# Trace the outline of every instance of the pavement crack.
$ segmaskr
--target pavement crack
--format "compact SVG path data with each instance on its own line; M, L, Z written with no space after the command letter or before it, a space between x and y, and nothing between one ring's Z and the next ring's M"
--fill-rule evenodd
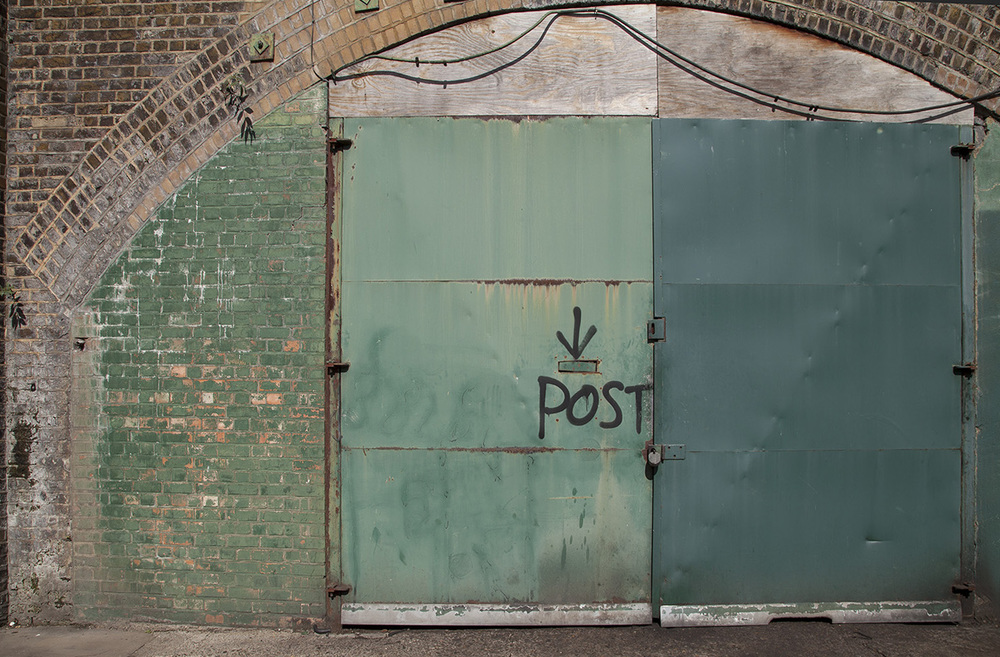
M877 647L868 643L876 640L873 637L858 630L854 630L854 635L862 638L864 648L868 649L881 657L890 657L890 655Z

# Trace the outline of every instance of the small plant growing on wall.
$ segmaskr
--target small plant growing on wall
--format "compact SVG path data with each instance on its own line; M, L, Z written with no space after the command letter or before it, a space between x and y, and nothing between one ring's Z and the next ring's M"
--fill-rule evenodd
M223 89L226 96L226 105L233 110L234 117L240 128L240 138L246 143L252 144L256 136L253 123L253 110L246 106L246 101L250 94L243 80L234 75L225 82Z
M0 290L0 295L9 301L9 318L11 327L15 330L23 326L27 325L23 304L20 300L18 294L11 288L9 284L4 284Z

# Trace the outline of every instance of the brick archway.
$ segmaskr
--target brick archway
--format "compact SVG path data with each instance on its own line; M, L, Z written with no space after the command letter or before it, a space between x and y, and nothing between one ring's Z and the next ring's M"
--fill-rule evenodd
M375 13L354 14L353 5L343 2L335 13L328 13L331 0L276 0L236 27L228 28L199 52L167 72L143 99L117 116L113 126L100 129L83 157L66 157L66 168L34 189L10 186L8 209L20 214L7 236L7 278L20 292L31 322L7 343L8 424L23 420L37 435L31 482L19 479L10 486L11 515L23 509L46 522L12 526L10 533L11 582L37 582L36 590L21 586L12 597L12 610L48 605L47 620L69 619L70 608L55 603L70 595L68 542L51 537L70 535L69 476L65 466L70 457L70 316L110 264L162 202L238 133L221 88L234 73L253 81L250 100L257 116L263 116L337 68L363 56L455 23L509 11L580 6L566 0L469 0L453 3L442 0L402 0ZM845 0L688 0L674 4L741 15L799 29L848 45L905 69L956 95L968 98L1000 87L1000 48L1000 8L989 5L927 5ZM246 47L253 34L275 32L277 61L266 64L250 64ZM34 148L23 133L16 149L20 154ZM988 109L995 112L1000 106L994 99ZM623 4L597 0L590 5Z
M323 16L324 2L284 0L271 4L170 74L139 104L117 122L68 177L64 178L25 229L9 239L12 253L26 284L59 304L77 305L87 293L92 282L159 204L237 132L223 101L222 83L235 73L253 81L251 101L260 117L317 81L318 77L363 56L451 24L505 11L573 6L564 0L474 0L445 4L429 0L406 0L377 12L356 14L349 5ZM901 67L962 98L994 90L1000 83L1000 50L988 44L1000 42L1000 9L991 5L927 5L921 8L895 3L806 0L691 0L677 4L757 18L806 31L850 46ZM275 31L278 59L272 64L250 64L245 45L254 33Z

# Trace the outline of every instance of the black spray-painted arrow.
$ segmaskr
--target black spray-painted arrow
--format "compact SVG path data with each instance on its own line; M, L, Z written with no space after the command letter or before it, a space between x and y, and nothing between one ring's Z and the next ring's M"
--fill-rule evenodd
M579 337L581 322L581 309L578 307L574 307L574 332L573 343L572 347L560 330L556 334L558 339L566 348L573 359L578 360L589 343L597 331L596 326L592 325L590 326L581 344Z

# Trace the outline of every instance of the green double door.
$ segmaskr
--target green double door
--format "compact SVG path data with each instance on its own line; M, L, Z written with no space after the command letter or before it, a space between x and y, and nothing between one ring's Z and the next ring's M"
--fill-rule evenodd
M535 121L460 119L368 119L343 122L353 147L342 155L341 349L351 368L341 376L339 411L340 581L353 587L343 599L343 622L350 624L543 624L744 622L784 612L870 614L876 602L893 613L947 614L959 558L961 385L951 367L961 361L961 233L956 128L853 125L564 118ZM654 467L644 461L650 447L666 459Z

